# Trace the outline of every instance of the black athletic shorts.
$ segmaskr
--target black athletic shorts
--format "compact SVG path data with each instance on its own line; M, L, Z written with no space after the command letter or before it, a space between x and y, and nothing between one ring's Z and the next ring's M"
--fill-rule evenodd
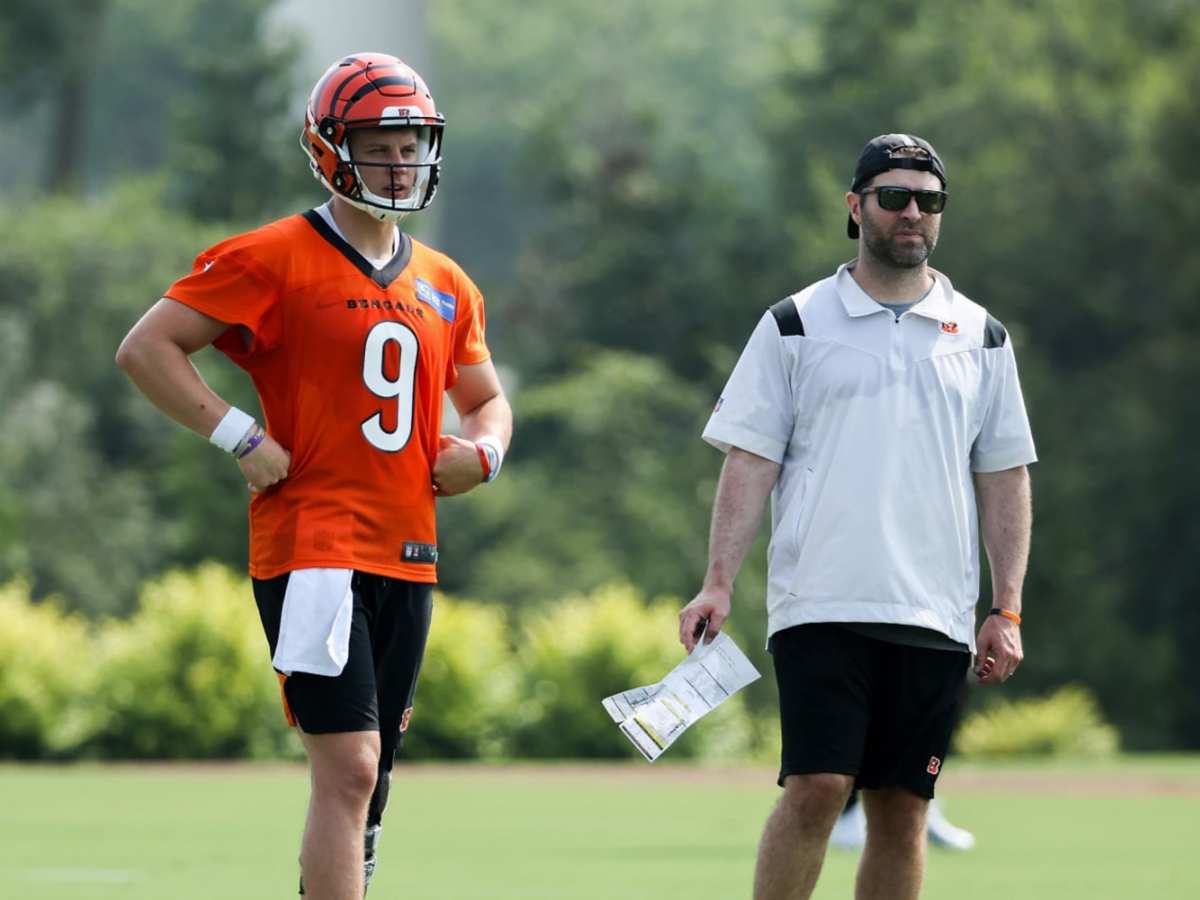
M353 608L348 660L340 675L331 677L298 672L286 677L280 674L285 709L289 722L312 734L378 730L385 749L395 752L408 725L431 618L433 586L355 571L352 577ZM253 579L253 590L272 658L278 639L288 574L265 580Z
M769 642L778 682L782 730L780 786L789 774L836 773L854 776L857 788L902 787L930 799L958 716L961 692L970 657L969 653L911 646L868 637L832 622L797 626L773 634Z

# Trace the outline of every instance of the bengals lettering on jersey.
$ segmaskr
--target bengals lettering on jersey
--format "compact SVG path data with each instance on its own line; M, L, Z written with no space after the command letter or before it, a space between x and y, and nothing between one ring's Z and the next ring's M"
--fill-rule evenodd
M398 253L378 271L329 228L318 212L309 210L224 241L198 256L192 273L173 284L165 296L232 326L214 344L253 378L270 435L291 452L291 469L285 481L253 498L250 508L250 575L264 580L294 569L316 567L350 568L417 582L436 582L435 499L430 475L438 449L444 391L457 381L457 367L487 361L483 299L475 285L452 260L401 233Z

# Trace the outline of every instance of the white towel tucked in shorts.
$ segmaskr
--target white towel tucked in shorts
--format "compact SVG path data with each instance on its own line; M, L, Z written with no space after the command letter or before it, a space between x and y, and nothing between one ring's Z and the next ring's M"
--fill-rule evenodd
M348 658L353 602L351 587L352 570L336 568L312 568L291 571L282 608L279 635L273 660L274 668L286 675L302 672L326 676L338 676L342 671Z

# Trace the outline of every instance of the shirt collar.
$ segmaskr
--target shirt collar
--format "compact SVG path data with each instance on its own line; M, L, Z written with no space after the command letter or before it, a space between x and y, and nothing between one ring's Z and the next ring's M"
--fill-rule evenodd
M954 302L955 295L951 282L944 274L930 267L928 270L935 280L935 284L928 294L918 303L912 307L911 312L939 321L950 321L954 319L958 308Z
M873 314L884 311L884 307L867 294L853 277L851 271L855 261L850 261L843 264L838 268L835 281L837 293L848 315L852 317L859 317Z
M855 261L851 260L837 269L835 285L838 295L848 315L852 317L860 317L888 310L867 294L853 277L851 271ZM952 320L954 313L954 290L948 278L936 269L928 268L936 283L927 295L909 310L914 313L939 321Z

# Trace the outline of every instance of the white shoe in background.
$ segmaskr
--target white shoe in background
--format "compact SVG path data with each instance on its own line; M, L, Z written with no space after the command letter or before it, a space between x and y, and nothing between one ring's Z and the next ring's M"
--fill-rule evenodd
M865 844L866 836L866 822L862 804L858 802L848 810L843 811L837 820L830 837L829 846L839 849L848 850L862 849Z
M929 843L942 848L958 851L964 851L971 850L975 845L975 838L973 834L950 823L946 818L937 801L933 799L928 807L927 832Z

